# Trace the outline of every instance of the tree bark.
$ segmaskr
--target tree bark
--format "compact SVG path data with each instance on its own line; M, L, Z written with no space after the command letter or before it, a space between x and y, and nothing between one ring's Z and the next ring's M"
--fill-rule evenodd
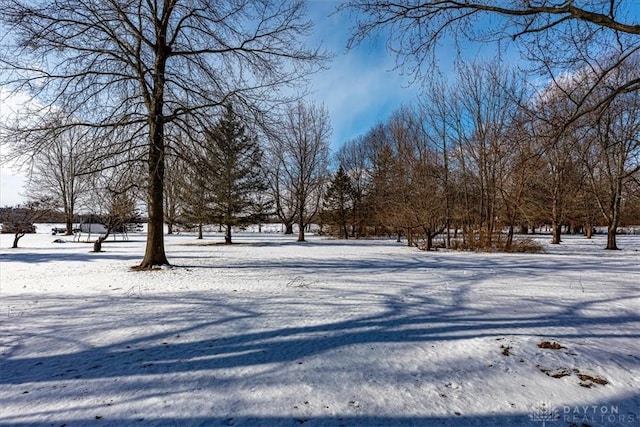
M285 223L285 230L284 234L286 235L290 235L294 234L293 229L293 224L292 222L290 223Z
M164 172L164 155L163 126L161 118L156 118L154 125L151 126L150 135L151 145L149 149L149 178L148 201L148 228L145 255L139 266L140 269L149 269L155 266L169 264L165 253L163 232L164 228L163 194Z
M13 249L18 248L18 244L19 240L27 233L21 232L17 232L19 233L15 233L12 247L11 248Z
M298 237L297 241L300 242L304 242L305 240L305 233L304 212L304 208L302 205L299 210L299 214L298 227L299 225Z
M585 236L587 239L591 239L593 234L593 227L591 224L587 224L584 226Z
M607 244L606 249L609 250L618 250L616 238L617 234L617 226L613 224L608 225Z
M225 227L225 245L231 245L232 243L232 227L230 224L226 224Z

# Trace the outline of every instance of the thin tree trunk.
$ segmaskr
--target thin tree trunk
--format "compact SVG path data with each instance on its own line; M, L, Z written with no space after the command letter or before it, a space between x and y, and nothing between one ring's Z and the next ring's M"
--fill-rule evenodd
M232 243L232 227L230 224L226 224L225 227L225 245L231 245Z
M300 209L300 212L298 224L299 228L297 241L300 242L304 242L305 240L305 226L304 222L303 217L304 212L303 209Z
M12 247L11 248L13 249L18 248L18 244L19 240L27 233L20 232L19 233L15 233Z
M590 224L585 224L584 228L585 232L585 236L587 239L591 239L593 234L593 226Z
M512 247L514 234L514 228L513 224L510 224L506 241L505 248L506 251L510 251Z

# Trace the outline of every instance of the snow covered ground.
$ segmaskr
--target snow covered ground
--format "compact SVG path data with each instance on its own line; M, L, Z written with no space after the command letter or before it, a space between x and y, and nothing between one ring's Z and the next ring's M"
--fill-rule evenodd
M566 237L562 246L545 245L545 254L499 254L444 252L424 253L389 240L343 241L310 237L308 243L295 243L295 236L249 233L234 235L237 245L226 247L221 234L209 234L200 242L191 233L166 237L167 254L175 267L151 272L130 271L143 257L144 234L103 244L104 253L90 253L90 243L55 243L44 225L42 234L24 236L18 249L9 249L12 235L0 237L0 425L105 426L141 425L210 426L488 426L636 426L640 425L640 236L620 236L621 251L604 251L605 238Z

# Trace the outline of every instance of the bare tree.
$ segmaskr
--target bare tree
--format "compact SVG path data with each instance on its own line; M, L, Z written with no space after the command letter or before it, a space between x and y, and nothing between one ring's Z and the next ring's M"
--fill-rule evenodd
M266 177L269 187L268 191L270 196L273 200L275 214L285 227L285 234L289 235L293 234L293 226L296 220L297 211L296 208L296 202L293 185L291 178L286 172L285 165L286 157L284 145L277 143L277 138L271 138L268 149L265 155L263 171Z
M461 105L462 137L467 165L472 170L479 197L479 218L476 224L480 231L480 246L492 247L492 235L498 228L498 211L500 207L500 192L506 172L508 158L514 151L513 141L508 134L509 127L518 110L519 99L517 79L513 72L497 62L482 64L474 63L461 67L457 85L457 96Z
M588 171L588 177L592 190L590 194L595 200L599 209L607 224L608 237L606 249L613 250L618 249L616 240L617 230L621 223L623 212L623 200L628 187L633 187L633 183L640 175L640 90L619 96L603 109L582 118L586 135L586 146L581 151L585 165ZM636 66L630 69L621 68L618 72L617 81L639 74L637 62Z
M455 148L457 139L459 137L457 124L459 120L456 96L451 87L442 78L434 77L428 82L424 96L420 101L418 113L425 137L434 151L434 159L437 165L441 168L442 174L440 178L445 197L445 230L446 234L445 245L448 249L451 245L451 228L453 217L455 198L452 169L452 154Z
M93 252L102 252L102 245L112 233L118 232L126 235L126 224L139 222L138 204L144 196L140 189L141 177L143 173L139 164L128 162L124 159L118 160L110 158L114 165L105 169L105 172L92 175L91 196L87 199L85 207L98 217L105 228L105 232L94 241Z
M84 194L89 190L91 183L90 177L85 173L91 170L90 157L86 151L88 145L79 129L69 128L54 137L50 143L47 151L38 153L33 160L33 166L30 171L28 183L29 193L36 196L40 199L49 197L62 207L65 219L66 235L73 235L73 223L77 205Z
M170 126L186 126L185 119L201 114L206 116L212 107L223 105L231 95L257 116L285 98L281 90L298 84L301 78L316 70L323 56L318 50L305 48L304 39L312 27L304 18L304 0L219 1L193 0L148 0L87 2L82 0L41 1L0 0L1 18L11 36L3 37L0 51L1 83L20 91L29 91L39 102L32 105L38 112L24 111L29 120L19 120L2 136L14 142L16 156L46 150L48 135L57 126L47 122L44 113L52 110L63 111L71 117L67 126L82 126L93 131L96 145L106 155L139 147L141 135L146 154L142 160L147 166L147 211L149 218L146 250L139 269L167 263L163 235L166 134ZM106 146L99 143L106 140L114 145Z
M167 155L166 159L166 175L164 185L164 213L165 217L164 221L167 225L167 234L174 234L174 226L180 222L182 212L181 195L181 180L186 174L185 170L186 166L184 161L180 158L171 155Z
M329 138L331 134L331 129L328 113L325 107L311 103L307 104L301 101L287 107L280 129L282 130L272 138L272 142L275 146L274 153L278 156L276 160L278 169L275 173L279 175L279 181L291 186L282 190L289 192L295 207L295 215L299 227L298 236L298 241L304 241L305 229L309 222L317 212L319 208L325 182L328 174L329 154Z
M33 199L21 205L12 208L8 211L8 215L4 219L2 225L2 233L14 233L12 249L18 248L19 240L27 234L36 232L36 227L34 223L50 215L55 208L55 204L52 198L48 197L37 199Z
M379 32L388 34L388 47L397 54L400 65L408 69L419 79L427 68L434 66L437 61L436 49L445 37L451 37L455 42L468 41L485 42L498 40L516 43L529 58L535 61L542 69L555 72L558 65L562 68L574 68L596 63L609 48L618 52L617 63L600 69L602 76L606 75L640 49L638 41L640 30L636 15L632 13L636 4L634 0L608 0L538 1L518 0L506 1L484 0L403 0L392 2L381 0L346 0L339 9L352 11L356 19L356 26L349 45L354 45ZM609 96L640 89L640 78L630 76L615 86Z

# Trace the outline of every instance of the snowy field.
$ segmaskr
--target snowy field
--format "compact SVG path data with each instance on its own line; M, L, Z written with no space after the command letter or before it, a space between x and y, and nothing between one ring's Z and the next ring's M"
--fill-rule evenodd
M6 426L300 426L640 426L640 236L619 236L620 251L604 251L605 237L567 237L561 246L545 245L545 254L498 254L419 251L391 241L340 241L312 237L302 245L289 235L248 233L233 236L238 244L225 248L221 234L209 233L199 242L192 233L165 237L167 254L174 267L146 273L129 270L142 259L145 235L133 234L128 241L107 241L101 253L90 253L90 243L55 243L43 225L41 234L24 236L18 249L10 249L12 235L0 235L0 425Z

